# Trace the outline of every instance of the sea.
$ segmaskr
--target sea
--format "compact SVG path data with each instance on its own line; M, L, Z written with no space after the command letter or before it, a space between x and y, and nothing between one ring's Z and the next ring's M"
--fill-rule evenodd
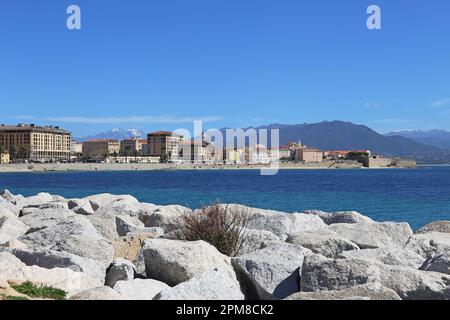
M450 220L450 166L423 166L416 169L379 169L283 170L273 176L262 176L258 170L190 170L124 171L83 172L4 173L0 173L0 189L8 189L13 193L27 196L42 192L48 192L70 198L77 198L99 193L128 194L132 195L140 201L163 205L176 204L197 208L217 202L226 203L237 203L253 207L283 211L289 213L307 210L340 211L357 211L377 221L391 221L408 222L414 230L435 220Z

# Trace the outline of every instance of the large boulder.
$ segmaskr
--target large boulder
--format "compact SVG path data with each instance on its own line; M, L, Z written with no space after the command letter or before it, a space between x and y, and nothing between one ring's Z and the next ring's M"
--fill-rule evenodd
M67 209L57 209L49 208L47 209L37 209L32 213L25 215L20 218L20 221L26 225L30 227L28 234L48 227L53 226L66 219L75 216L75 213Z
M122 200L117 200L106 204L97 209L95 213L102 214L125 215L132 217L138 217L140 212L141 207L139 203L136 199L120 199Z
M76 216L68 218L53 226L40 230L19 238L19 240L23 242L33 249L42 250L51 250L71 253L79 256L92 259L100 263L105 266L109 266L113 259L114 251L111 242L101 236L90 222L83 216L76 215Z
M419 234L421 234L433 232L448 233L450 233L450 221L436 221L430 223L419 229L414 233Z
M150 279L135 279L128 281L119 281L114 285L114 289L121 295L123 300L153 300L158 293L165 289L171 288L166 284L162 282L156 280Z
M347 288L340 290L336 290L313 292L298 292L293 294L284 300L401 300L401 299L396 292L381 285L376 283L370 283L372 284L358 285L353 287Z
M420 268L421 270L438 272L441 273L449 274L450 276L450 251L446 251L446 252L439 254L436 255L426 260L422 266Z
M319 216L324 222L328 225L339 223L373 223L374 220L355 211L349 211L335 212L329 213L321 211L313 210L308 210L310 211L305 211L305 213Z
M95 212L96 211L100 208L118 201L125 201L129 203L133 203L137 204L139 203L137 199L130 195L114 195L107 193L102 194L93 195L83 198L83 199L88 201L92 204L91 205Z
M270 231L282 240L285 240L289 235L296 234L306 231L311 231L320 230L326 228L326 224L317 216L303 213L288 213L270 210L246 207L241 205L232 204L228 205L223 205L231 215L237 213L250 215L251 219L246 227L250 229Z
M23 209L25 207L37 207L44 204L55 201L52 195L48 193L38 193L37 195L26 197L20 198L13 202L19 209Z
M21 198L23 198L23 196L19 195L17 196L13 194L8 190L6 189L4 189L0 191L0 198L1 198L11 203L15 202L16 201Z
M165 233L171 232L180 229L182 222L181 215L193 213L191 209L178 205L171 205L167 206L160 206L155 209L151 214L149 210L141 211L139 218L145 225L147 227L159 227L163 229Z
M20 209L16 206L4 199L0 197L0 212L5 211L5 210L12 213L17 217L18 217L20 213Z
M102 285L101 281L93 278L83 272L76 272L67 268L56 268L48 269L35 266L28 266L17 258L12 254L8 252L0 252L0 280L6 280L13 283L20 283L29 281L35 284L40 284L57 288L65 291L70 296L88 289L94 288Z
M417 253L423 257L427 259L432 257L437 254L450 250L450 233L430 232L429 233L419 234L415 234L411 236L406 245L405 248L409 249Z
M141 251L144 241L148 238L154 236L150 233L144 233L135 234L131 234L117 239L113 242L114 252L114 258L122 258L126 259L130 261L134 261L139 255Z
M299 290L299 276L305 255L313 254L310 250L294 244L285 244L272 244L265 248L238 257L232 258L232 264L236 271L239 280L248 298L253 299L270 299L274 297L278 299L282 299Z
M217 268L197 275L197 276L172 288L168 288L161 291L155 298L155 300L244 300L244 296L241 291L239 284L233 274L230 274L227 269Z
M134 279L136 271L134 265L129 261L125 259L121 258L116 258L108 269L106 274L105 285L106 285L112 288L118 281L128 281Z
M413 234L412 230L408 223L381 222L383 223L351 223L353 224L343 223L333 224L329 226L330 229L338 234L342 237L349 240L358 245L361 249L365 249L398 246L402 247L406 244L408 240Z
M250 229L244 228L242 232L244 240L240 249L239 250L238 255L242 255L248 253L261 249L267 244L280 242L280 239L276 235L269 231L261 230Z
M105 279L105 274L106 272L105 267L91 259L81 257L70 253L47 250L34 250L12 249L7 250L22 262L28 266L36 266L47 269L60 268L66 268L78 272L82 272L90 276L95 279L97 279L103 283Z
M305 231L298 234L292 235L286 240L288 243L292 243L297 244L309 249L314 253L321 254L327 257L335 257L339 254L344 251L353 250L358 250L359 248L355 243L342 237L335 232L327 229L315 231Z
M366 249L342 252L339 257L350 259L358 259L362 260L373 261L385 264L395 266L402 266L411 267L417 269L423 264L425 259L420 255L412 250L396 247L384 247L386 248L370 249Z
M139 233L147 231L143 225L137 218L122 214L117 214L112 212L108 213L102 213L98 211L95 214L86 216L86 217L93 225L101 235L109 240L114 241L120 237L125 236L130 233Z
M413 300L427 300L450 299L450 276L445 275L433 272L422 271L407 267L391 266L371 261L352 259L332 259L326 258L320 255L306 256L302 267L300 287L300 291L307 292L316 292L324 290L339 290L365 284L378 283L395 291L402 299Z
M3 244L12 240L14 240L24 235L29 229L29 227L20 221L16 216L16 215L5 209L0 209L0 244Z
M190 242L162 239L148 239L144 241L143 251L147 277L161 281L171 286L174 286L180 283L188 280L202 273L213 269L219 267L223 268L234 274L231 264L230 258L222 254L213 246L203 241Z
M98 287L86 290L71 296L69 300L122 300L124 299L117 291L107 286L101 286L103 287Z

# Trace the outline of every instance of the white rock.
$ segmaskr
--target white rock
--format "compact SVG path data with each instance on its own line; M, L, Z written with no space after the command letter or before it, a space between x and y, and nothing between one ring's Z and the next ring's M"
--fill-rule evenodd
M163 239L148 239L144 241L143 251L145 262L147 277L158 280L173 286L190 279L202 273L218 267L222 267L234 274L231 264L230 258L222 254L213 246L203 241L188 242Z
M242 246L237 255L242 255L248 253L261 249L266 244L276 242L280 242L280 239L276 235L269 231L261 230L250 229L244 228L243 233L245 240L242 244Z
M177 230L181 227L182 220L179 218L184 214L191 214L192 210L188 208L182 206L176 205L170 205L168 206L159 206L153 213L149 214L149 211L141 211L139 218L145 225L147 227L160 227L164 229L165 233L171 232Z
M434 232L446 233L450 233L450 221L437 221L430 223L421 228L416 231L417 234L420 234Z
M391 266L371 261L367 261L354 259L329 259L319 255L314 255L310 256L306 256L302 268L300 290L304 292L315 292L323 290L340 290L359 285L373 283L378 283L395 291L402 299L413 300L427 300L450 299L450 277L439 273L422 271L407 267Z
M103 207L114 202L122 200L126 200L127 202L134 203L138 204L139 203L137 199L130 195L114 195L107 193L102 194L93 195L83 198L84 199L90 201L92 208L96 211L101 207Z
M402 266L411 267L417 269L423 264L425 259L420 255L411 250L397 247L383 247L385 248L372 249L368 249L349 251L342 252L339 257L349 259L358 259L362 260L373 261L385 264L395 266Z
M103 287L99 287L86 290L71 296L69 300L123 300L123 297L116 291L107 286L101 286Z
M3 244L9 241L14 240L20 237L25 234L29 229L29 227L23 223L12 213L4 209L0 213L0 244Z
M233 276L226 269L218 268L200 274L195 277L172 288L162 290L155 298L155 300L244 300L244 296L240 290L239 284Z
M52 226L53 226L68 218L75 216L75 213L74 213L68 209L59 209L49 208L47 209L33 209L36 210L32 213L29 213L21 217L20 221L29 227L31 229L27 232L30 233Z
M106 285L112 288L118 281L128 281L134 279L135 273L136 273L134 265L129 261L125 259L121 258L116 258L108 269L106 274L105 285Z
M285 240L289 235L296 234L306 231L311 231L320 230L326 228L326 224L317 216L303 213L286 213L277 211L252 208L240 205L230 204L232 205L224 205L230 214L241 213L250 215L252 217L247 226L247 228L252 229L269 231L278 236L281 240Z
M309 249L315 253L321 254L327 257L335 257L339 254L344 251L353 250L358 250L359 248L356 244L340 236L336 232L326 229L315 231L305 231L301 233L290 236L286 241L290 243L298 244L304 247Z
M109 266L113 259L114 251L111 242L101 236L90 222L84 216L76 215L62 221L56 225L40 230L19 238L19 240L25 243L31 248L39 250L50 250L68 252L83 257L92 259L100 263L105 266Z
M70 199L68 202L68 208L78 214L85 215L90 215L95 213L91 205L90 201L89 201L85 199Z
M171 288L166 284L157 280L149 279L135 279L128 281L119 281L114 285L114 289L121 295L123 300L153 300L155 296L163 290Z
M60 268L66 268L78 272L82 272L95 279L98 279L102 284L105 280L106 268L99 263L93 260L65 252L61 252L49 250L40 251L36 250L10 249L9 252L28 266L36 266L47 269Z
M398 246L402 247L406 244L408 240L413 234L412 230L409 225L406 223L382 222L384 223L355 223L351 224L345 223L333 224L329 226L330 229L338 234L342 237L347 239L355 243L362 249L379 248L389 246Z
M59 268L47 269L36 266L27 266L13 255L7 252L0 252L0 280L6 280L12 282L22 282L29 281L35 284L40 284L57 288L65 291L70 296L82 291L100 286L103 284L97 279L92 278L83 272L78 272L65 268Z
M0 197L0 213L5 210L12 213L17 217L18 217L20 213L20 209L18 207L4 199Z
M42 205L53 201L54 200L52 196L48 193L39 193L36 195L22 198L18 200L16 200L14 204L20 209L22 209L25 207Z
M311 251L298 245L282 243L284 244L273 244L266 248L252 252L242 256L232 258L232 263L235 269L241 284L244 289L245 287L246 296L251 299L269 299L274 297L278 299L282 299L294 293L299 291L299 273L302 267L305 255L312 255Z
M415 234L411 236L407 243L405 247L412 250L425 258L429 258L434 256L435 254L439 254L444 252L450 250L450 233L429 232L424 234Z

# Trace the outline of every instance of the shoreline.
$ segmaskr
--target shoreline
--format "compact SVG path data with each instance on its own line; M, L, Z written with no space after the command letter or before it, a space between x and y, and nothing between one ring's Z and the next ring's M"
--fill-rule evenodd
M111 171L145 171L168 170L260 170L277 169L266 165L208 165L186 164L166 164L162 163L156 164L123 164L119 163L115 164L89 163L71 163L67 164L6 164L0 165L0 173L22 173L26 172L30 173L37 172L80 172ZM392 167L382 167L368 168L352 164L339 164L339 166L334 166L327 163L321 164L280 164L278 168L281 170L336 170L359 169L363 170L372 169L410 169L412 168ZM421 164L416 167L421 167Z

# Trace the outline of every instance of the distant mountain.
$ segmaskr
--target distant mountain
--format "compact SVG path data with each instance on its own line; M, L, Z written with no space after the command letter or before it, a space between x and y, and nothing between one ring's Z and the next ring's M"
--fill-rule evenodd
M375 154L413 158L423 162L427 162L427 156L434 155L434 159L443 160L439 157L441 153L439 148L411 140L407 138L399 136L385 136L363 125L358 125L350 122L336 121L327 121L319 123L289 125L281 124L272 124L255 128L258 129L280 129L280 145L286 145L291 141L296 142L300 141L306 145L318 148L322 150L345 150L366 149ZM225 133L225 128L221 130Z
M427 131L419 130L402 130L404 131L391 132L385 135L388 136L400 136L422 143L430 145L435 146L441 149L450 149L450 132L445 130L431 130Z
M79 142L88 141L88 140L97 139L109 139L122 140L132 138L144 138L146 134L142 131L137 129L122 129L116 128L108 131L93 135L78 138L74 139Z

